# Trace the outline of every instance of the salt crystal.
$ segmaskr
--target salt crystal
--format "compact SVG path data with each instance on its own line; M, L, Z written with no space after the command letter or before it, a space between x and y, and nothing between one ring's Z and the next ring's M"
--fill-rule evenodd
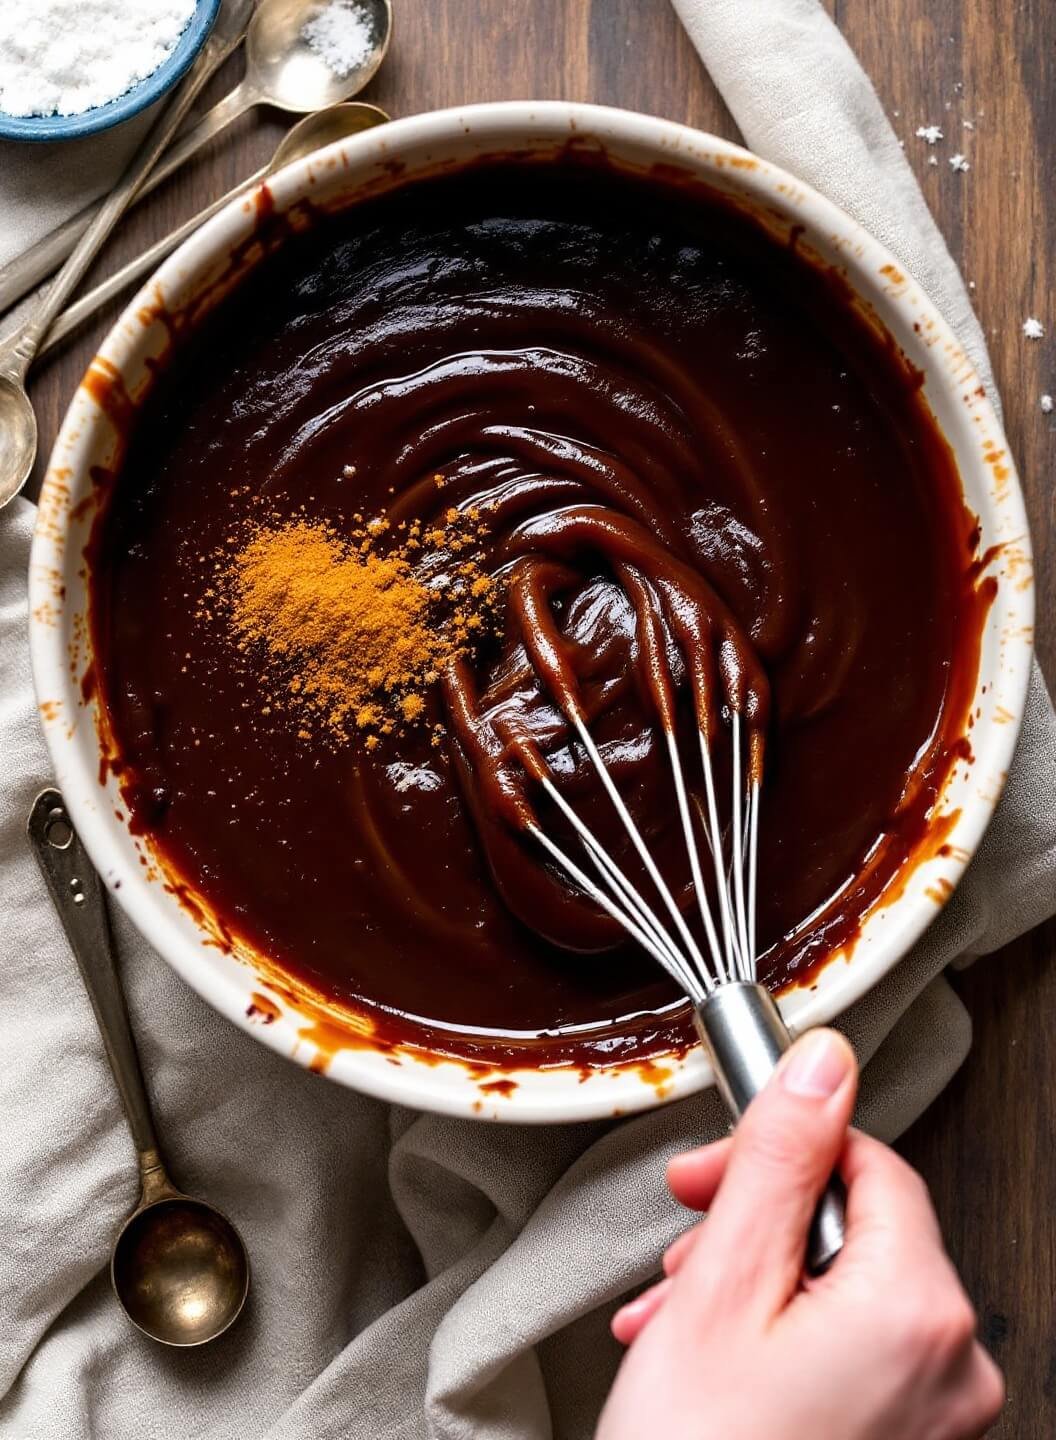
M962 127L967 130L971 131L974 130L975 126L973 121L966 119L962 121Z
M1030 340L1038 340L1043 338L1045 332L1042 324L1036 317L1029 317L1023 322L1022 329L1023 336Z
M949 158L950 168L956 172L966 172L970 169L970 165L964 154L958 153Z
M302 27L301 35L308 45L337 77L345 78L361 66L369 57L373 43L373 28L369 16L355 0L331 0L330 4L318 12Z
M1046 393L1041 396L1039 402L1042 412L1046 414L1051 414L1054 409L1054 401L1051 394Z
M937 157L933 156L928 157L928 162L929 166L933 166L937 167L939 163Z
M933 145L939 140L944 138L942 129L939 126L933 125L918 127L915 133L917 137L925 140L929 145Z
M0 111L19 117L79 114L117 99L157 70L171 54L195 12L195 0L32 0L31 4L5 2L0 4Z

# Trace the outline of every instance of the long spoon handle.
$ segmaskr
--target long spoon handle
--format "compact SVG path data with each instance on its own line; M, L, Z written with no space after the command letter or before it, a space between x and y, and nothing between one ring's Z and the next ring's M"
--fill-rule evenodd
M91 203L53 229L32 247L0 268L0 313L8 309L56 270L71 253L105 202L101 199ZM146 177L131 198L137 202L172 174L227 124L257 101L243 81L172 145L168 154ZM244 0L237 9L245 12L241 24L232 25L224 10L199 59L212 47L211 62L191 98L196 97L204 83L243 41L252 5ZM189 100L179 113L182 120L190 104ZM194 75L193 68L184 84Z
M139 1059L115 962L102 884L76 833L59 791L48 787L35 800L27 825L30 841L79 968L93 1008L139 1156L157 1155L157 1141Z
M37 352L38 356L45 353L94 316L103 306L150 273L192 233L235 198L247 192L295 157L291 154L283 155L284 141L270 162L218 198L81 297L56 319ZM367 129L387 121L387 115L377 107L353 101L335 108L345 111L355 111L360 128ZM319 121L326 117L326 111L319 113ZM327 143L320 135L320 145ZM302 121L298 124L303 127L309 121ZM350 136L354 131L349 129L345 133Z
M205 114L174 141L168 154L151 176L141 193L145 194L168 178L209 142L248 110L261 103L261 97L247 76L208 110Z
M270 167L265 166L237 186L228 191L81 297L56 319L38 350L38 356L48 351L93 316L106 304L136 282L149 274L192 233L237 196L252 188L267 176Z

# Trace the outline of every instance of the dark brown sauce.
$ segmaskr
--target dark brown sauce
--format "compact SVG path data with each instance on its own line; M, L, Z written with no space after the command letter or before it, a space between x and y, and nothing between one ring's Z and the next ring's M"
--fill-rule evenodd
M990 585L976 580L974 518L965 510L952 457L920 395L920 378L851 305L845 285L731 210L670 183L614 175L597 156L572 152L560 163L490 165L407 185L291 237L201 325L172 326L175 343L134 426L90 544L96 671L132 824L227 935L243 939L309 993L370 1017L363 1044L427 1046L486 1064L603 1065L685 1045L689 1030L672 984L544 864L516 823L516 799L539 800L493 714L512 710L571 798L623 856L614 822L553 698L554 685L570 684L665 873L688 902L685 864L658 714L685 744L697 701L712 706L718 771L729 774L722 706L744 707L763 779L760 879L761 974L773 987L808 982L818 965L852 943L866 911L906 876L961 744ZM488 507L490 559L516 578L504 636L430 698L429 725L367 751L297 738L297 724L264 709L222 630L195 621L210 554L253 508L247 486L279 513L309 512L346 529L354 512L426 519L452 505ZM528 652L544 596L557 659L544 688ZM649 663L645 592L668 598L656 633L670 650L662 683ZM722 671L717 704L696 666L708 653ZM675 622L696 595L707 634ZM430 745L431 724L448 726L442 746ZM319 1064L339 1042L326 1031Z

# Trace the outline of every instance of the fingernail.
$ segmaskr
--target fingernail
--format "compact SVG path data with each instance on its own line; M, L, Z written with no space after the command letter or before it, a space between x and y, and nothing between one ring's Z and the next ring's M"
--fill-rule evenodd
M633 1300L620 1308L613 1316L610 1325L613 1335L622 1343L630 1343L640 1330L662 1306L672 1287L672 1280L668 1278L656 1283Z
M647 1293L620 1307L614 1316L614 1320L629 1321L635 1320L641 1313L649 1308L648 1291Z
M633 1318L637 1318L643 1313L648 1313L655 1309L660 1300L670 1288L670 1280L661 1279L650 1286L633 1300L623 1305L618 1313Z
M847 1076L850 1066L850 1057L846 1043L831 1031L820 1030L809 1034L795 1045L781 1071L781 1082L787 1091L805 1098L825 1099L835 1094Z

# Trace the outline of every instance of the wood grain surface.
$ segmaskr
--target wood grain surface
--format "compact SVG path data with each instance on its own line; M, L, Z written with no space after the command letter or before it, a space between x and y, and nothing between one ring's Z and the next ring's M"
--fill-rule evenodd
M1042 415L1039 395L1056 391L1056 313L1052 289L1056 234L1056 5L1048 0L827 0L828 8L871 76L939 223L974 292L1004 403L1007 431L1027 495L1037 563L1040 659L1056 674L1056 527L1053 494L1056 417ZM1050 924L954 980L974 1019L975 1043L971 1057L947 1093L905 1137L900 1148L928 1178L951 1250L981 1315L983 1334L1006 1371L1010 1401L995 1434L1007 1440L1051 1440L1056 1434L1056 968L1056 928ZM465 102L514 98L571 98L641 109L738 139L734 124L665 0L396 0L395 39L384 69L365 96L397 115ZM126 221L96 273L103 275L255 168L269 155L287 122L272 111L245 118ZM65 407L108 316L41 366L32 386L46 455ZM1048 333L1040 343L1024 340L1020 326L1028 314L1042 318ZM942 126L946 139L932 150L913 132L928 123ZM205 98L214 99L238 77L238 57ZM971 170L956 174L947 162L955 150L965 153Z

